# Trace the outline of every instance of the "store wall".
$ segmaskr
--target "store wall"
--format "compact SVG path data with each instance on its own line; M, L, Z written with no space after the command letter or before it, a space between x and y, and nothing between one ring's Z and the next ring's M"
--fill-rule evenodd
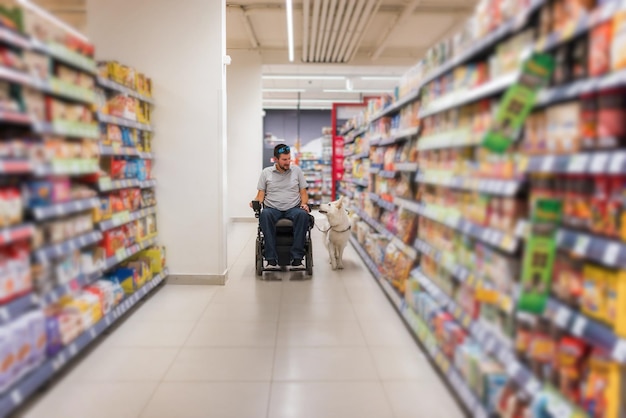
M161 243L166 245L168 262L173 281L200 283L223 283L226 276L226 179L225 72L223 61L225 54L225 0L185 0L184 6L170 0L87 0L88 36L95 43L97 58L101 60L114 59L135 67L152 78L156 103L153 123L155 130L154 148L156 155L154 172L158 182L157 195L159 203L158 224Z
M256 188L262 165L259 157L262 153L262 144L260 140L263 136L262 95L262 65L260 52L240 50L228 52L233 62L227 67L228 127L228 217L232 220L244 220L257 221L248 205L256 193Z

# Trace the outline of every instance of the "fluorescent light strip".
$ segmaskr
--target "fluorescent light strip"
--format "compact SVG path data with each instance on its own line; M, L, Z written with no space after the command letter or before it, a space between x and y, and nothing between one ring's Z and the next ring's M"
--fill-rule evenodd
M262 75L262 79L273 80L345 80L345 76L318 75Z
M362 100L346 100L316 99L301 99L299 103L330 103L330 104L339 102L344 103L362 103ZM263 103L298 103L298 99L263 99Z
M269 93L280 92L302 93L306 92L306 89L294 88L265 88L267 89L262 89L263 92L271 92Z
M286 0L286 4L287 26L288 37L289 57L289 61L292 62L294 61L294 44L293 21L293 9L292 0Z
M300 110L328 110L332 109L332 105L320 105L318 106L312 105L308 106L300 106ZM269 106L263 106L263 109L272 110L297 109L297 107L293 105L271 105Z
M356 89L352 90L342 89L324 89L323 92L326 93L389 93L393 92L393 89Z
M401 76L362 76L361 78L362 80L373 81L396 81L400 80Z

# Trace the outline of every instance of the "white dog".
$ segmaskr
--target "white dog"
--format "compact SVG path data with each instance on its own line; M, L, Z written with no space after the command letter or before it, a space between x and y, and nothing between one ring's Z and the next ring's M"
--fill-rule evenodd
M319 209L319 212L327 216L329 226L323 230L320 229L321 232L325 233L324 244L328 251L331 265L333 270L344 268L342 258L344 250L348 242L350 235L351 224L344 206L344 199L342 196L339 200L326 204L322 204Z

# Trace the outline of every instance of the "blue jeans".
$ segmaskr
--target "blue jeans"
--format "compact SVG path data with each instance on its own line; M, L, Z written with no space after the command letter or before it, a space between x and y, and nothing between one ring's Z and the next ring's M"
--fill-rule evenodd
M291 260L303 260L305 253L305 243L306 235L309 225L309 214L303 209L299 207L292 208L286 211L282 211L272 208L266 207L261 211L260 218L260 225L264 236L265 246L265 257L268 261L273 260L278 260L276 248L276 224L279 219L285 218L293 221L293 229L294 235L293 244L290 251Z

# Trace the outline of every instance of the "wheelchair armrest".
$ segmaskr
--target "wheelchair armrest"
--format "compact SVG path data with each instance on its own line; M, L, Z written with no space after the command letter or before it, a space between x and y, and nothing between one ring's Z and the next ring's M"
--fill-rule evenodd
M254 200L252 202L252 207L255 213L255 217L258 218L260 217L261 207L262 209L262 203L258 201Z

